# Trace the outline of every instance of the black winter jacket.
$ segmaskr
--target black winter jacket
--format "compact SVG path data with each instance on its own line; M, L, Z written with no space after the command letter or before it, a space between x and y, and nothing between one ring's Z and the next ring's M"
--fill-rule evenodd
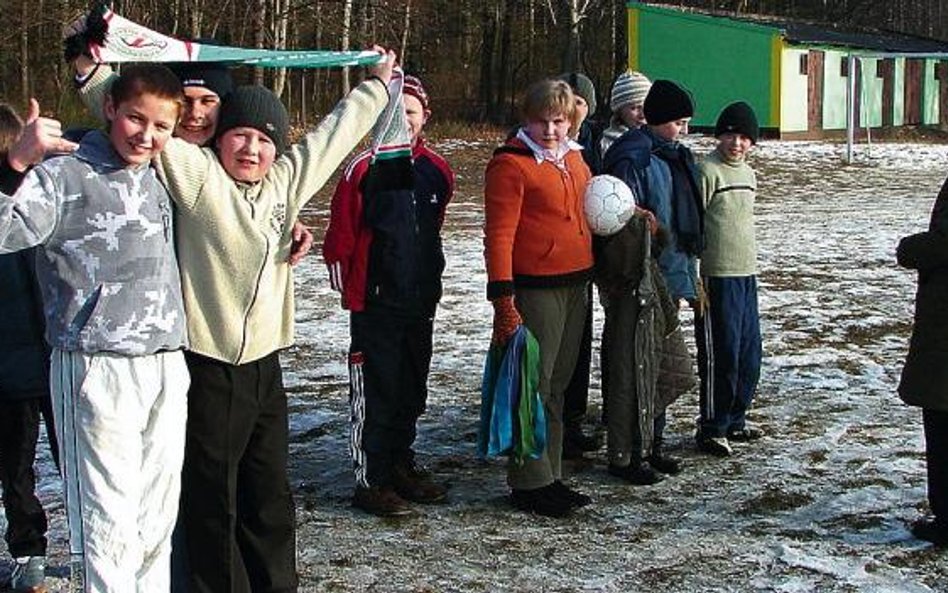
M31 398L48 397L49 389L49 349L44 339L45 326L40 292L35 275L35 248L0 256L0 402ZM14 193L25 175L12 170L4 157L0 163L0 191L8 195Z
M908 236L900 241L897 251L898 262L901 266L918 271L918 284L914 324L909 351L898 389L900 396L907 404L948 413L948 180L946 180L936 199L928 231Z

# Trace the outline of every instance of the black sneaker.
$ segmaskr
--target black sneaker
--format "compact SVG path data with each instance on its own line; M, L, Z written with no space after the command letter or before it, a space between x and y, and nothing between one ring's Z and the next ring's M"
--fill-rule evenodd
M660 473L668 475L676 475L680 473L682 464L681 460L675 457L670 456L656 448L653 452L646 460L650 466Z
M511 503L520 510L550 517L559 518L567 516L571 511L573 507L568 501L557 494L557 488L551 484L543 487L531 489L513 489L511 493Z
M948 547L948 525L935 519L921 519L914 522L911 526L911 533L918 539L932 543L935 547Z
M562 449L562 459L574 461L586 459L584 455L584 451L571 440L564 438Z
M357 486L352 501L352 505L370 514L382 517L400 517L412 515L414 512L406 500L399 496L393 488L386 486L382 487L376 486L367 487Z
M447 488L433 481L427 471L413 463L399 464L394 467L392 474L392 484L397 494L407 501L426 504L443 502L447 497Z
M752 425L746 425L742 428L728 431L727 436L728 440L734 442L748 442L758 440L764 436L764 431Z
M566 500L572 508L579 508L587 505L592 502L592 498L582 493L572 489L559 480L555 480L551 485L554 489L555 494Z
M579 426L568 428L564 433L564 444L569 443L576 448L584 452L591 452L599 450L601 447L600 439L593 435L585 435Z
M619 466L611 464L608 467L608 473L612 475L620 478L633 485L651 485L662 481L664 477L653 469L648 462L643 462L639 463L633 462L626 466Z
M696 438L696 444L699 451L720 457L726 457L731 455L733 451L726 437L715 437L698 435Z

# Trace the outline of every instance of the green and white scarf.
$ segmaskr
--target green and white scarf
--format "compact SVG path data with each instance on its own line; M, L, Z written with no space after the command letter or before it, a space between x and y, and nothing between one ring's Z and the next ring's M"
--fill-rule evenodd
M385 58L378 53L371 51L283 50L251 49L199 43L172 38L126 19L107 8L102 7L90 15L90 19L101 18L106 24L107 30L101 43L94 41L88 45L94 61L110 63L143 62L218 62L265 67L308 68L321 68L376 64Z

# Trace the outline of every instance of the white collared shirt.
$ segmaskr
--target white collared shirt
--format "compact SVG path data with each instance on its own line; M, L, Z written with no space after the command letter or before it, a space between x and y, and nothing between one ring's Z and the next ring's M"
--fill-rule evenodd
M521 127L518 131L516 137L530 148L534 155L538 164L542 163L544 160L548 160L559 166L570 150L582 151L583 147L575 141L568 138L562 142L554 149L549 149L542 147L529 137L525 130Z

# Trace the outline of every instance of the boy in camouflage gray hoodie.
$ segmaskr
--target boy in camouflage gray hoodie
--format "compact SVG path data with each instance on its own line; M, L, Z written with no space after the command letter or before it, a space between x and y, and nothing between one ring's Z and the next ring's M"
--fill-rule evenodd
M174 254L170 199L150 163L167 141L181 112L181 87L175 75L161 66L130 66L111 88L105 110L110 129L87 133L75 154L50 159L31 170L14 196L0 195L0 252L8 253L39 245L36 268L45 306L47 340L52 347L51 388L64 478L71 554L84 565L86 591L168 591L170 538L177 510L184 445L184 421L189 378L183 355L187 340L179 273Z

